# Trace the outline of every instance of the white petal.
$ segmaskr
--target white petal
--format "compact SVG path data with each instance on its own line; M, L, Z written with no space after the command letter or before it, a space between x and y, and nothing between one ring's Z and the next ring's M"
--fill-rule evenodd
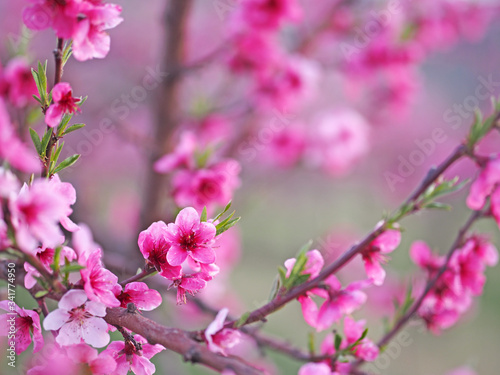
M90 301L86 303L86 310L90 313L95 316L104 317L106 314L106 306L102 303L94 301Z
M72 345L81 343L82 335L82 330L80 326L77 322L71 322L62 326L56 339L56 342L62 346Z
M56 309L47 315L47 316L43 322L43 326L45 330L57 330L63 326L69 319L70 318L70 314L68 312L61 309Z
M84 304L88 299L86 294L84 290L78 289L74 289L67 292L61 299L58 306L62 309L69 311Z
M106 322L101 318L92 317L92 318L86 319L82 327L82 334L83 338L86 343L95 347L100 348L105 346L110 342L110 337L107 331L108 327Z

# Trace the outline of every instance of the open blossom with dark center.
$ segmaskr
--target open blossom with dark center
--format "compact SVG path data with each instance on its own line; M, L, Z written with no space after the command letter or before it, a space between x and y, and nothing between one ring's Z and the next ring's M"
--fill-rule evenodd
M73 96L71 86L67 82L62 82L55 85L52 91L52 98L53 104L50 105L46 112L45 121L48 126L53 127L58 126L64 114L71 114L76 112L81 111L77 103L80 99Z
M180 211L176 218L175 222L167 225L166 238L171 244L170 250L167 253L167 259L168 263L174 266L179 266L189 257L200 263L207 264L214 263L216 258L215 252L212 248L216 233L216 229L214 224L206 222L200 222L200 216L194 208L189 207Z
M198 292L206 287L207 281L202 277L200 273L192 275L184 275L180 278L174 281L168 288L177 287L177 304L186 304L186 292L194 296Z
M240 15L238 13L238 21L243 22L252 28L261 29L275 29L281 26L284 21L290 21L294 22L300 20L302 15L302 10L296 0L244 0L241 5Z
M228 308L223 308L218 313L213 322L209 324L204 333L206 343L209 350L215 353L218 353L227 356L226 348L229 349L238 344L241 338L239 331L232 329L224 328L224 323L228 313Z
M60 300L58 306L59 308L49 313L42 324L45 330L59 330L56 340L56 342L62 346L73 345L81 343L82 341L97 348L103 347L107 345L110 339L108 332L108 326L103 318L106 314L106 306L102 303L89 300L84 290L71 289Z
M399 245L401 238L401 234L399 230L387 230L381 234L374 240L370 244L367 249L362 252L362 257L365 267L366 272L373 284L379 286L383 284L386 275L385 270L381 267L381 263L386 263L389 258L385 255L395 250Z
M9 313L0 315L0 336L9 336L10 334L14 334L16 355L18 355L27 349L33 340L33 352L35 353L42 349L44 342L38 313L34 311L18 307L13 301L6 300L4 301L0 301L0 309L8 312ZM15 324L13 326L10 322L11 318L15 320ZM11 327L15 327L15 331L10 331Z
M135 335L134 340L140 345L140 349L129 341L113 341L101 354L111 355L117 363L116 370L110 374L113 375L127 375L131 370L134 374L149 375L154 374L156 369L154 364L149 361L154 355L166 349L160 344L152 345L148 344L146 339L139 335Z
M114 287L117 285L118 277L108 270L103 267L101 260L102 253L100 249L96 249L89 257L87 261L86 268L81 270L80 271L81 276L84 283L84 289L89 299L93 301L100 302L110 307L116 307L120 306L120 301L115 296L113 292Z
M180 265L172 266L167 260L167 254L170 248L170 243L167 237L167 226L163 221L152 223L148 229L141 232L138 241L139 249L149 265L153 267L164 277L170 280L179 279L182 275L182 268Z
M120 303L120 307L126 308L129 303L133 303L139 310L150 311L156 308L161 304L162 300L160 293L158 291L151 289L143 282L133 282L126 285L124 289L118 284L116 284L113 290L116 297Z

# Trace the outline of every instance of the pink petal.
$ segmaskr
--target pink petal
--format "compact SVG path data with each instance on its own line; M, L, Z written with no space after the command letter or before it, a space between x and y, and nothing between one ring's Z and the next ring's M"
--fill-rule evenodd
M81 343L82 335L82 330L78 322L74 321L69 323L64 324L60 329L56 341L59 345L64 346L73 345ZM44 326L45 328L45 323Z
M200 247L192 251L190 255L193 259L201 263L206 264L210 264L215 262L216 258L215 251L210 247ZM168 260L168 256L167 254L167 258Z
M46 318L45 318L43 322L43 326L45 330L57 330L59 329L69 320L70 316L66 309L56 309L48 314Z
M178 246L177 244L173 244L167 253L167 261L170 265L175 266L179 266L184 262L187 257L187 251L186 251Z
M200 222L200 216L195 209L191 207L187 207L180 211L176 218L175 223L178 226L184 231L187 232L191 231L192 228Z
M45 119L46 124L50 127L54 127L58 126L61 121L63 115L63 111L60 106L56 104L51 104L53 105L50 105L46 112Z
M306 296L299 296L298 301L301 305L303 317L307 324L311 326L316 328L318 317L318 308L315 302L310 297Z
M332 372L330 368L327 364L323 363L308 363L304 365L299 369L298 375L328 375L332 374Z
M366 273L369 278L373 283L373 284L378 286L382 285L385 279L386 272L385 271L380 264L380 263L370 258L363 258L364 262Z
M316 328L318 332L319 332L328 328L334 323L339 321L342 316L341 310L339 305L334 301L325 301L319 309L317 323Z
M82 337L86 343L95 347L100 348L105 346L109 343L110 337L107 332L108 328L107 324L103 318L92 317L85 320L81 328L82 330Z

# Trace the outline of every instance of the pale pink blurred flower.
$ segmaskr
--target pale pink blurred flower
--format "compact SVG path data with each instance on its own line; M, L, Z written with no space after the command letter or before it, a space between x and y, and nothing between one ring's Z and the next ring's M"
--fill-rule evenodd
M189 257L198 262L205 264L209 264L214 263L216 258L215 252L212 248L216 233L216 229L214 224L207 222L200 222L200 215L193 207L187 207L180 211L176 218L175 223L168 224L166 234L166 239L170 242L171 246L167 254L167 259L168 263L174 266L179 266Z
M116 297L120 302L120 307L126 308L129 303L133 303L139 310L150 311L155 309L162 303L162 299L160 293L154 289L150 289L144 282L134 282L126 284L123 290L119 283L114 286L114 293Z
M34 358L33 365L37 365L28 370L26 374L29 375L58 375L79 374L80 370L80 364L75 363L66 353L64 349L56 344L49 346L47 344L46 349L49 354L48 359L45 350Z
M11 171L0 166L0 198L7 198L13 194L16 194L20 189L21 185L15 174Z
M117 364L116 369L109 375L127 375L129 371L131 371L136 374L147 375L155 374L156 369L154 364L149 361L152 357L165 349L162 345L158 344L154 345L149 344L146 339L141 336L136 334L134 338L137 343L141 344L143 350L138 350L131 342L115 341L111 342L105 350L100 354L105 354L113 357Z
M145 230L140 233L138 241L139 248L147 263L154 267L162 276L170 280L174 280L182 276L182 266L172 266L167 260L167 254L170 248L170 243L166 236L167 234L167 226L164 222L160 221L152 224Z
M101 249L97 249L89 256L85 269L80 270L85 292L91 301L99 302L110 307L116 307L120 306L120 301L115 296L113 292L114 287L117 285L118 277L104 267L101 261L102 252Z
M17 355L25 351L33 340L33 353L35 353L42 349L44 342L38 313L32 310L26 310L17 306L13 301L5 300L0 302L0 309L8 312L9 313L0 315L0 336L9 336L13 333L10 329L10 327L15 327L15 333L14 337L15 343L15 350ZM14 325L10 324L12 320L16 321Z
M238 22L243 22L253 29L275 29L281 26L285 21L294 22L300 21L302 14L302 10L296 0L244 0L241 4L240 12L236 14Z
M85 266L90 255L101 246L93 241L92 234L90 229L87 225L83 223L79 223L78 226L80 229L73 233L72 240L73 247L77 255L79 265Z
M386 230L370 243L367 249L362 252L362 257L364 262L366 273L369 278L373 283L375 285L379 286L383 284L386 275L385 270L381 267L380 263L386 263L389 258L385 255L393 251L398 247L401 240L401 234L399 230Z
M42 167L37 154L31 149L24 144L15 132L14 127L10 119L4 102L2 98L0 98L0 157L10 163L15 168L27 173L38 173Z
M21 57L15 57L6 65L3 77L3 79L6 85L7 97L12 104L17 107L23 107L31 103L31 104L35 103L31 95L39 94L29 65L25 58Z
M176 173L172 180L173 191L172 194L177 205L181 207L192 206L199 210L206 206L209 211L214 204L225 206L233 197L234 190L239 186L240 182L238 175L241 169L239 164L236 160L231 159L221 161L207 168L195 170L182 170Z
M36 179L31 186L24 185L17 196L11 198L9 207L12 215L12 223L16 232L16 238L21 249L28 252L33 253L38 246L37 240L41 242L44 247L55 247L61 244L62 232L59 227L59 222L66 219L69 211L71 211L69 202L65 196L61 195L54 184L45 179Z
M64 216L60 220L61 224L67 231L74 232L80 229L69 217L73 211L70 206L76 203L76 191L72 184L68 182L63 182L62 183L57 173L51 177L50 182L53 186L54 191L64 198L67 204L67 208Z
M331 370L330 366L329 366L325 363L308 363L300 367L298 374L299 375L332 375L333 373Z
M179 142L177 146L173 152L165 155L155 162L153 167L156 172L161 173L169 173L178 168L190 168L194 167L194 155L197 145L197 141L193 132L187 131L181 134Z
M227 328L224 328L224 323L228 313L228 308L223 308L218 313L213 322L209 324L204 333L206 343L209 350L215 353L218 353L227 356L226 350L231 348L240 342L240 335L239 331Z
M78 344L83 341L88 344L98 348L106 346L111 338L107 332L108 326L102 317L106 316L106 306L99 302L89 301L84 290L71 289L61 299L58 304L59 308L49 313L43 323L44 330L59 330L56 340L57 343L63 346Z
M54 262L55 248L40 247L36 249L36 256L49 274L53 273L51 266ZM30 289L37 284L36 278L41 276L39 272L30 264L28 262L24 262L24 267L26 274L24 278L24 282L25 288ZM76 258L76 254L73 249L63 245L61 249L59 265L64 265L66 261L70 262Z
M477 373L469 367L463 366L465 367L462 367L458 368L446 373L446 375L477 375Z
M271 141L266 146L261 154L261 158L263 162L283 168L287 168L295 166L302 157L306 147L306 136L304 128L298 125L290 125L279 131L274 132Z
M57 84L56 84L52 90L52 99L53 103L49 107L46 112L45 117L45 121L48 126L53 127L58 126L64 114L72 114L76 112L81 110L77 104L76 104L80 99L72 96L72 89L68 82L62 82Z
M284 63L274 69L266 71L261 74L257 77L256 98L256 102L266 107L277 107L281 109L286 109L293 106L294 107L301 106L313 98L316 93L319 79L319 67L311 60L296 56L286 59Z
M347 316L344 320L344 333L346 338L346 342L345 347L353 344L360 339L364 331L365 321L363 320L356 322L351 317ZM362 359L366 361L374 361L378 356L379 352L379 348L372 341L365 337L358 344L354 346L351 350L355 356Z
M314 168L320 168L324 170L328 173L335 176L347 173L358 160L368 152L369 144L369 129L368 125L363 117L355 111L348 109L342 109L324 115L318 120L314 126L306 156L306 160L309 165Z
M67 356L77 364L80 364L80 371L88 370L93 375L107 375L113 373L117 367L117 363L109 353L103 352L99 354L97 350L85 344L82 343L65 347Z

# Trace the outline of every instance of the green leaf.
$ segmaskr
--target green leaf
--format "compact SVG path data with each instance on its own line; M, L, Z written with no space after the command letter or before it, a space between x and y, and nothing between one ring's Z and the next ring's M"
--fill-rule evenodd
M287 272L285 268L281 266L278 267L279 278L282 285L284 285L286 281L287 277L286 276Z
M48 144L51 138L52 134L52 129L47 129L41 141L41 154L40 152L41 157L45 157Z
M38 299L39 298L41 298L45 296L49 293L47 290L43 290L36 292L34 296L34 297Z
M55 168L54 173L58 173L60 171L73 165L80 157L80 155L79 154L75 154L71 156L62 161L59 165Z
M223 225L217 225L216 228L216 236L217 236L223 233L229 229L237 223L241 218L242 217L238 217L234 219L229 221Z
M279 275L277 276L276 276L273 282L269 296L268 301L269 302L273 300L277 295L280 289L282 284L281 281L281 276Z
M238 320L235 324L235 328L237 328L243 326L247 320L250 315L250 312L245 312Z
M423 206L423 208L430 209L438 209L451 211L452 207L451 205L439 202L432 202Z
M77 123L79 124L75 124L67 128L63 135L66 135L72 132L82 128L85 127L85 124L81 123Z
M62 143L56 147L56 151L55 152L52 156L52 163L56 164L58 160L62 149L64 145L64 142L60 142Z
M200 222L206 222L207 220L207 211L206 206L204 206L200 217Z
M73 115L71 114L65 114L62 118L60 123L57 128L57 130L56 132L58 137L61 137L63 134L65 130L67 125L71 119Z
M342 342L342 337L337 333L335 333L334 346L336 351L338 351L340 350L340 346Z
M72 42L70 39L69 43L66 44L63 50L62 57L62 66L64 67L71 56L72 54Z
M314 354L315 352L315 337L314 333L310 332L308 335L308 350L310 354Z
M224 210L220 213L214 218L214 222L216 221L230 209L232 203L230 200L226 206L225 206Z
M42 154L42 147L39 136L35 130L31 128L29 128L30 135L34 145L39 156L40 155Z
M60 269L60 272L63 273L67 273L76 272L86 268L87 267L77 264L68 264L70 265L66 265Z
M54 272L58 272L59 271L60 263L60 257L62 248L61 246L57 246L54 253L53 263L52 261L51 267Z

